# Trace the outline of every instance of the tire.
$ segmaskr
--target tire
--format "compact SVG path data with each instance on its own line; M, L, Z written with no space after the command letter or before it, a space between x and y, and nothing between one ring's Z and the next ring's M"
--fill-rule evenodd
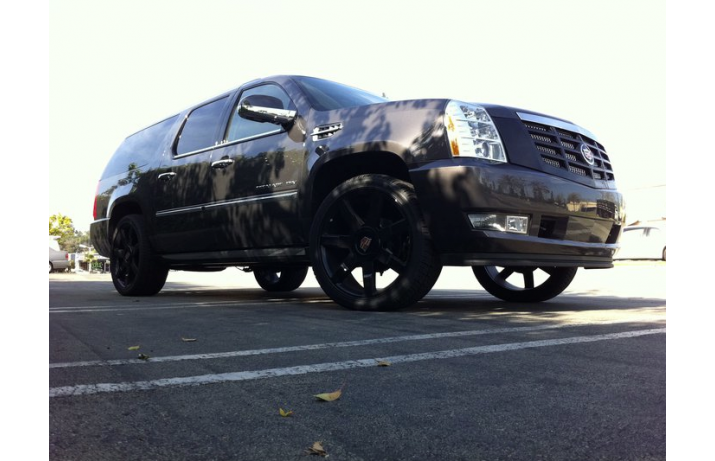
M53 271L53 266L51 262L49 264L49 273L52 273Z
M254 270L254 276L258 284L265 290L269 292L290 292L300 287L307 275L308 271L308 267L286 267L282 268L266 268Z
M315 216L311 230L309 251L314 273L321 287L336 303L353 310L390 311L407 307L419 301L430 291L439 276L442 267L419 208L413 186L406 182L385 175L362 175L350 179L339 185L324 199Z
M487 292L500 299L511 302L523 302L532 303L545 301L554 298L565 290L575 277L578 268L574 267L505 267L501 268L496 266L473 266L472 269L478 281ZM547 274L545 280L537 282L537 277Z
M110 269L112 280L116 290L123 296L150 296L159 292L164 285L168 274L168 269L151 250L143 218L139 215L127 215L118 222L113 234L110 261Z
M664 246L662 253L662 260L665 261L666 261L666 249Z

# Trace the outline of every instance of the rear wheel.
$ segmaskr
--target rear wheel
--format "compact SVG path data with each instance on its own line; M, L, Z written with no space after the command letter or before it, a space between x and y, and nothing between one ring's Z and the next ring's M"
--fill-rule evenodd
M384 175L363 175L348 180L334 189L323 202L316 213L310 236L310 255L315 276L323 290L337 303L354 310L396 310L414 304L427 294L436 281L441 271L441 265L422 217L412 184Z
M110 262L110 269L113 283L117 291L123 296L146 296L153 295L159 292L165 283L168 273L168 269L151 250L143 218L138 215L128 215L119 220L113 235Z
M265 290L271 292L287 292L292 291L300 287L307 275L308 267L286 267L282 268L264 268L254 270L254 276L258 284Z
M484 289L494 296L503 300L513 302L539 302L554 298L565 290L574 278L578 268L574 267L509 267L487 266L474 266L472 269L477 279Z

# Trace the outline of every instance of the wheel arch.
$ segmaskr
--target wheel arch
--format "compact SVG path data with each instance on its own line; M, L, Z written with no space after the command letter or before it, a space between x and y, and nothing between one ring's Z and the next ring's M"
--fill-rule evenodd
M309 182L308 195L306 202L306 214L312 218L320 205L330 192L340 184L354 177L366 174L381 174L393 177L411 183L409 171L404 160L395 153L384 151L369 151L339 156L329 160L314 169L311 173L312 178Z
M108 229L108 238L110 242L116 226L119 221L124 217L131 214L143 215L142 207L136 201L125 201L116 204L112 207Z

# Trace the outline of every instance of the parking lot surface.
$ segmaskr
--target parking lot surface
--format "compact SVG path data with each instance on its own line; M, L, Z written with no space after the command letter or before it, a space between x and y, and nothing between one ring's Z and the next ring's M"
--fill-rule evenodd
M580 271L572 285L561 297L533 306L498 301L480 288L468 268L445 268L436 287L423 301L405 311L382 313L355 312L339 307L323 294L311 276L298 291L280 295L260 291L252 276L230 268L220 273L171 273L163 292L151 298L119 297L106 274L51 274L49 281L49 360L50 460L255 460L303 460L321 456L313 443L320 442L325 454L334 460L665 459L666 405L665 263L623 263L610 270ZM324 402L314 395L339 391L340 398Z

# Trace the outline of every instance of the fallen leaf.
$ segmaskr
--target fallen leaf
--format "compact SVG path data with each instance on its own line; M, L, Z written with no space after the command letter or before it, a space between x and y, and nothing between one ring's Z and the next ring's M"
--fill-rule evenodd
M186 338L182 337L181 340L184 342L196 342L197 340L198 339L192 338Z
M136 346L134 346L128 347L128 350L131 351L139 350L140 348L140 346L138 345Z
M282 417L290 417L293 413L293 411L285 411L281 408L279 408L279 412Z
M342 388L338 390L331 393L323 393L315 395L314 397L324 401L334 401L340 398L342 393Z
M390 366L391 364L391 362L387 361L379 361L377 364L377 366L384 367Z
M328 455L323 446L322 447L322 442L319 441L314 443L311 447L306 450L306 453L312 455L316 455L324 457L327 457Z
M143 360L147 360L151 357L142 353L141 353L138 355L138 359Z

